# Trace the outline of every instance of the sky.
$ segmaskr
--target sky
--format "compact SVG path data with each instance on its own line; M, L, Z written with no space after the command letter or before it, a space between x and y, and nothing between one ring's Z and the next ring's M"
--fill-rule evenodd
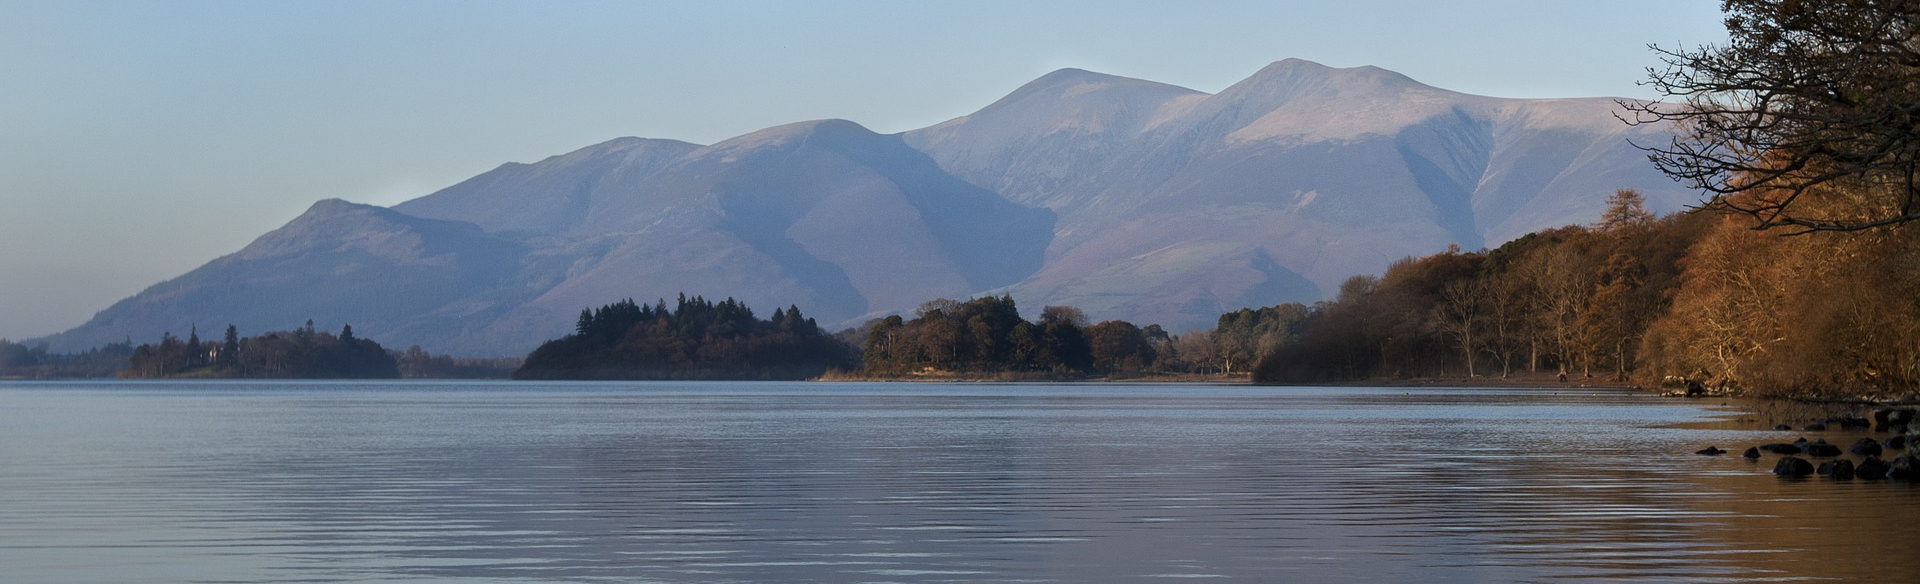
M1726 37L1715 0L1454 0L1048 2L1044 1L742 2L399 0L158 1L0 0L0 338L25 339L75 327L114 302L241 248L325 198L392 206L510 162L531 162L621 136L669 138L707 144L767 127L811 119L844 118L890 134L968 114L1051 70L1074 67L1215 92L1282 58L1297 57L1339 67L1376 65L1449 90L1503 97L1655 97L1638 83L1658 61L1647 44L1669 47L1719 43Z

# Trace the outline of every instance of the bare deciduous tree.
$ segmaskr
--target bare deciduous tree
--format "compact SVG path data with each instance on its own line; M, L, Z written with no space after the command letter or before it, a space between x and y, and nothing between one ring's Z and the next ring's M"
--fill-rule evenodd
M1486 287L1478 279L1464 278L1449 282L1440 289L1437 303L1434 307L1434 323L1438 331L1454 340L1461 350L1468 378L1476 377L1473 354L1480 350L1482 344L1481 331L1484 327Z
M1723 0L1730 40L1725 47L1709 45L1690 50L1653 47L1667 65L1663 70L1650 69L1648 85L1681 103L1625 102L1634 123L1676 123L1678 133L1668 146L1641 146L1665 174L1710 194L1702 207L1751 216L1757 229L1783 227L1795 233L1859 230L1920 220L1920 39L1920 2L1909 0Z

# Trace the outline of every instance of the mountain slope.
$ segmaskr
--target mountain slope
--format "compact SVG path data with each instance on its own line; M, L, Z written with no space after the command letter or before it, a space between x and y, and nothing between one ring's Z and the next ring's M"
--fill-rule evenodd
M680 294L734 297L762 310L797 303L826 326L846 326L937 298L1007 293L1032 311L1050 303L1080 306L1096 319L1120 318L1182 330L1206 328L1220 312L1287 301L1316 301L1352 274L1377 273L1397 258L1446 248L1492 246L1535 229L1596 220L1608 194L1623 186L1643 190L1655 210L1670 211L1693 199L1651 167L1627 140L1659 141L1658 129L1619 124L1609 99L1517 100L1468 95L1424 85L1397 73L1371 67L1340 69L1286 59L1216 94L1073 69L1050 72L973 114L903 134L881 135L843 119L788 124L705 146L669 140L622 138L529 164L509 164L389 210L329 201L238 252L114 305L83 326L49 339L62 350L231 322L249 330L290 327L310 317L330 328L344 322L386 344L473 355L517 354L567 331L579 309L630 297L643 301Z
M904 135L950 172L1014 199L1047 206L1060 215L1045 269L1010 291L1025 304L1073 304L1097 314L1164 323L1175 329L1201 327L1224 310L1319 298L1348 276L1379 271L1399 257L1442 249L1450 243L1477 250L1544 227L1592 221L1614 188L1643 189L1656 209L1673 210L1692 198L1648 165L1628 138L1658 139L1656 129L1627 127L1613 118L1611 99L1516 100L1467 95L1426 86L1399 74L1372 67L1337 69L1301 60L1280 61L1215 95L1175 92L1142 82L1057 74L1042 78L981 112ZM1059 128L1101 128L1058 141Z
M570 261L566 277L525 306L526 319L569 319L579 308L629 296L644 299L689 294L734 296L764 310L796 303L824 322L849 322L869 313L1016 283L1040 267L1043 251L1052 234L1052 213L1017 205L942 172L922 154L907 147L895 136L881 136L848 121L826 120L771 128L690 152L643 181L590 192L594 203L578 227L550 235L541 242L553 256Z
M361 337L398 341L400 348L416 342L440 345L469 343L481 325L527 298L516 286L520 259L528 250L518 243L490 236L471 224L419 218L383 208L330 199L316 203L304 214L238 251L171 280L161 282L96 314L87 324L44 340L65 350L128 339L149 340L168 330L180 336L197 326L205 339L214 337L230 323L246 334L297 328L308 319L331 329L350 322Z

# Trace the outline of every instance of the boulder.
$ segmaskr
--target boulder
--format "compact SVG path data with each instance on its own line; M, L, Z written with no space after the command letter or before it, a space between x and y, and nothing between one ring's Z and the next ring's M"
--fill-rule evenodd
M1773 470L1774 474L1783 477L1803 477L1813 474L1816 469L1810 462L1793 456L1787 456L1780 459Z
M1826 443L1822 442L1811 444L1803 448L1804 453L1810 456L1819 457L1836 457L1842 455L1842 450L1837 446Z
M1865 418L1849 415L1832 418L1826 421L1829 426L1838 426L1844 429L1864 429L1872 427L1871 421Z
M1911 409L1886 408L1874 411L1872 415L1875 422L1875 431L1902 433L1913 421L1915 417L1915 411Z
M1827 425L1820 423L1808 424L1803 429L1804 431L1817 432L1827 430Z
M1907 438L1902 435L1895 435L1885 440L1884 447L1888 450L1898 450L1907 448L1908 444Z
M1774 427L1775 430L1780 431L1792 431L1792 426L1785 424L1779 424Z
M1913 455L1904 455L1889 461L1886 475L1888 479L1913 481L1920 480L1920 458Z
M1758 446L1759 450L1786 455L1798 454L1802 451L1799 447L1793 444L1773 443L1769 443Z
M1849 453L1860 456L1877 456L1883 453L1882 445L1870 437L1862 437L1850 446L1848 450Z
M1751 447L1742 453L1742 457L1751 460L1757 460L1760 456L1760 450L1756 447Z
M1885 462L1878 458L1873 456L1869 456L1864 459L1856 466L1855 471L1857 477L1862 479L1871 480L1878 480L1887 478L1888 466Z
M1828 476L1837 480L1850 480L1854 478L1855 470L1854 464L1848 460L1842 459L1840 460L1830 461L1824 462L1816 469L1816 473L1822 476Z
M1694 453L1699 455L1716 456L1724 454L1728 451L1713 446L1709 446L1708 448L1697 451Z

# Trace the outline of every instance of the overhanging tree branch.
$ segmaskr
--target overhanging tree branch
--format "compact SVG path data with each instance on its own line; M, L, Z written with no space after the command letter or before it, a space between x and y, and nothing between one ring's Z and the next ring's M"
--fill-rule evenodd
M1639 145L1662 172L1709 195L1700 207L1750 216L1756 229L1785 228L1795 233L1862 230L1920 221L1920 190L1914 179L1920 163L1920 32L1920 0L1724 0L1728 45L1672 49L1652 47L1666 67L1648 70L1649 85L1674 102L1622 101L1630 124L1672 124L1677 131L1670 144Z

